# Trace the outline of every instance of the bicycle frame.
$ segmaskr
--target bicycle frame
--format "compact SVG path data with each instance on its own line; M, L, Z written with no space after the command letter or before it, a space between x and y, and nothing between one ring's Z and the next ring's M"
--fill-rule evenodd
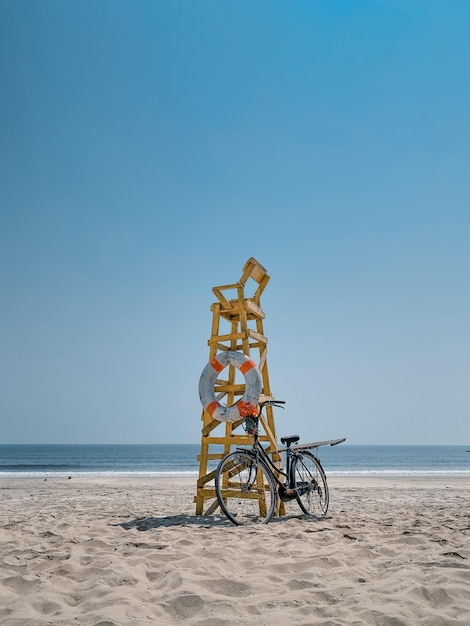
M296 456L295 451L290 449L289 445L285 451L286 455L285 466L285 471L276 466L269 456L265 449L259 442L258 432L257 427L253 434L254 440L253 447L249 449L238 447L236 449L250 455L257 461L260 455L271 470L274 479L278 486L278 491L279 495L284 502L296 498L296 491L292 488L292 484L296 482L291 474L292 458ZM285 483L278 477L280 476L284 477ZM261 408L258 418L261 413Z
M266 451L263 447L259 442L257 434L255 436L255 440L253 445L251 449L241 448L243 447L237 447L236 450L239 451L244 452L252 456L257 460L257 456L261 456L268 465L273 472L276 481L279 485L283 484L277 476L277 474L284 476L286 480L289 480L290 466L290 458L291 454L287 453L286 458L286 471L282 470L273 463Z

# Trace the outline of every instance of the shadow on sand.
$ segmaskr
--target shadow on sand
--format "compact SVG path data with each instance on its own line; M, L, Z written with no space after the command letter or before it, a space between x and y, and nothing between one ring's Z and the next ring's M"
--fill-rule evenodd
M117 524L110 524L113 526L119 526L126 530L135 529L143 531L164 527L170 527L192 525L209 528L220 526L234 527L226 517L222 516L207 516L175 515L175 516L139 518Z
M223 515L200 516L194 515L176 515L174 516L137 518L129 521L116 524L109 524L112 526L119 526L126 530L135 529L143 531L165 527L171 527L191 525L206 528L222 527L237 528ZM284 523L289 520L308 521L319 521L314 518L309 518L303 515L286 515L279 517L273 517L268 524L273 524Z

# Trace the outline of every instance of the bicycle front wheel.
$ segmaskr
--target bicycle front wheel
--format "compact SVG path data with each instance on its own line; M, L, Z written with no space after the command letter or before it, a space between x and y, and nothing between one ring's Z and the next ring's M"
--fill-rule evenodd
M296 496L299 506L304 513L310 516L322 517L326 515L329 503L329 494L326 477L323 469L318 459L311 453L307 451L303 451L297 454L292 466L292 477L295 482Z
M238 525L263 524L269 522L274 512L277 499L277 493L272 473L261 460L257 460L249 454L242 451L236 451L223 458L218 467L215 479L215 486L217 498L221 509L232 523Z

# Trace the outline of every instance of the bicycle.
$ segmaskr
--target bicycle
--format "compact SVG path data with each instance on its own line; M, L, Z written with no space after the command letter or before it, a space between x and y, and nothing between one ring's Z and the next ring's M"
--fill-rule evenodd
M293 446L301 438L297 435L281 437L280 441L286 447L276 451L285 453L285 471L275 465L259 441L258 430L259 419L265 406L275 406L283 408L284 401L268 400L261 403L258 414L245 420L245 428L253 437L252 448L237 447L235 451L228 454L221 459L215 474L215 490L219 506L228 519L235 525L264 524L269 522L277 509L278 498L284 502L296 500L302 512L310 517L324 517L328 511L329 501L329 492L325 473L318 457L308 450L325 445L336 445L343 442L345 438Z

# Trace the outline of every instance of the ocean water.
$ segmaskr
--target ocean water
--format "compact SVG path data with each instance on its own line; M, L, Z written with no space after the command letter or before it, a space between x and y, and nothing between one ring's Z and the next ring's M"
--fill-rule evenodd
M0 477L99 476L197 476L198 466L197 456L200 451L200 444L99 445L52 445L0 445ZM323 446L317 450L327 475L349 476L359 475L366 476L457 476L470 477L470 446L391 446L341 444L333 447ZM209 467L215 468L218 461L213 461ZM217 451L215 447L210 452Z

